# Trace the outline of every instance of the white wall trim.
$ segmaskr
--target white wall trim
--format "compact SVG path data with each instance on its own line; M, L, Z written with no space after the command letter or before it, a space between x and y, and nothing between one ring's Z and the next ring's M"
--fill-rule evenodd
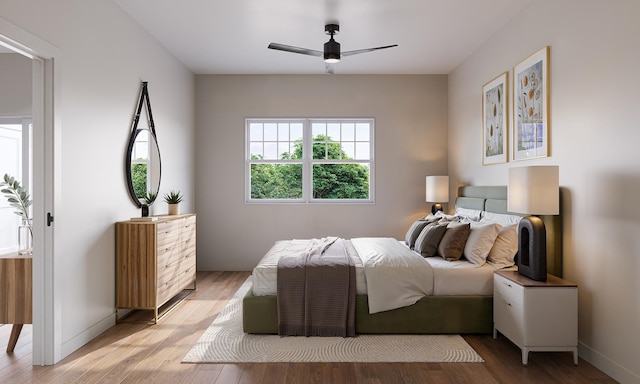
M579 342L579 356L594 366L603 371L617 381L623 383L634 384L640 384L640 378L619 364L615 362L588 346L581 342Z
M115 319L115 314L111 314L76 336L64 342L61 351L63 356L67 356L92 340L116 324Z

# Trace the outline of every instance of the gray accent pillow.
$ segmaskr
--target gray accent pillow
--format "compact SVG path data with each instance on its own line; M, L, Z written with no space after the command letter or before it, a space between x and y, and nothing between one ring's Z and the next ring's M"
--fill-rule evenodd
M459 260L463 253L466 242L470 233L470 223L450 223L438 246L438 254L446 260L449 261L455 261Z
M443 236L447 230L447 225L445 224L431 223L425 226L416 240L414 250L419 253L424 257L432 257L437 255L438 246Z
M428 223L428 221L420 219L412 223L405 236L405 243L410 249L414 249L416 239L419 235L423 229Z

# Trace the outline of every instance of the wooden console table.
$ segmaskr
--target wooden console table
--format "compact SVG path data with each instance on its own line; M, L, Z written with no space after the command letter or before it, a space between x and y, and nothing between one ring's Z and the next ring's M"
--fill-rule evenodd
M0 324L13 324L11 333L7 348L7 352L13 352L24 324L32 324L32 260L31 256L22 256L15 254L9 254L7 255L0 255Z

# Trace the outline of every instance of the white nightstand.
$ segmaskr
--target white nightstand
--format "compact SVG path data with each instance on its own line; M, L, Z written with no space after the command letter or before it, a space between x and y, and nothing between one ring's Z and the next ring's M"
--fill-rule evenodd
M493 338L497 338L498 331L508 338L515 344L522 349L522 364L527 365L529 351L572 351L574 364L578 365L577 338L577 308L578 304L577 285L549 274L546 281L535 281L521 275L516 271L496 271L494 275L494 306L493 311L494 319Z

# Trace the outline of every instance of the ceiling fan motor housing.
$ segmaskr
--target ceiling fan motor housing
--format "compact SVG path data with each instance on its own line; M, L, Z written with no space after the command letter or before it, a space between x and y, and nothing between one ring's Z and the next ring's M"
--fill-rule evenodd
M324 60L329 63L335 63L340 61L340 43L336 42L332 36L329 41L324 44Z
M324 58L325 62L330 63L336 63L340 61L340 44L334 40L333 36L339 32L339 24L325 24L325 33L330 35L330 40L324 44Z

